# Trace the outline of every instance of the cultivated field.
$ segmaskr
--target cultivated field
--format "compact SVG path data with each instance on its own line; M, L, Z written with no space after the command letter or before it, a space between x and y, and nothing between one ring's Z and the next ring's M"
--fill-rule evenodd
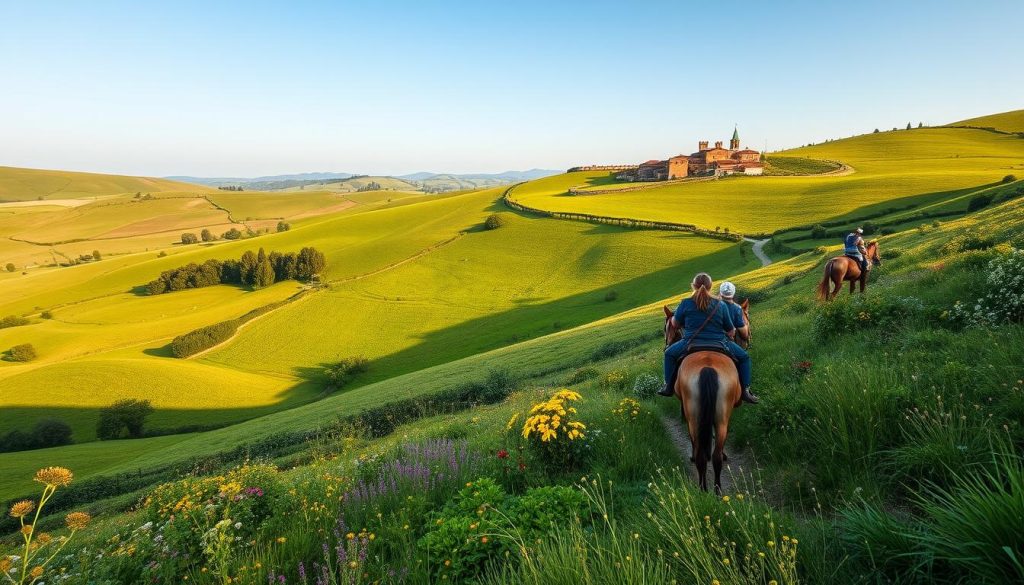
M805 177L731 177L714 181L675 184L641 191L574 197L565 193L570 186L611 184L609 173L569 173L531 182L514 189L512 197L524 205L551 211L576 212L649 220L692 223L706 229L725 228L748 234L771 233L775 230L848 216L857 218L891 206L929 205L970 190L990 187L1008 174L1024 174L1024 142L1016 136L966 128L927 128L870 134L774 154L777 160L785 156L842 161L856 170L847 176Z

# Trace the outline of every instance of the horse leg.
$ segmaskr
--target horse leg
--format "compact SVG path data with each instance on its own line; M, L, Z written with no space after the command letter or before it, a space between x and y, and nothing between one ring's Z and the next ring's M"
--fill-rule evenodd
M867 277L867 272L863 273L861 278L859 282L860 282L860 293L863 294L865 293L865 289Z
M716 426L716 439L715 448L712 457L712 461L715 475L714 484L716 494L721 495L722 491L721 480L721 475L723 464L725 457L724 448L727 432L728 434L728 422L725 419Z
M681 414L681 419L683 423L687 425L689 434L691 441L691 453L689 459L691 463L695 462L695 458L694 456L696 448L696 424L691 424L686 414L685 404L680 400Z

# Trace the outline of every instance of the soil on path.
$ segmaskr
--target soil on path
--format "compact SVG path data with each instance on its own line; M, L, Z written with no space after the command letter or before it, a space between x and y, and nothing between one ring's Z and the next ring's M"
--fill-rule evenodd
M759 477L760 468L749 458L748 454L735 448L731 449L727 443L726 452L728 460L724 462L721 480L723 494L729 494L752 491L755 478ZM679 416L663 414L661 420L670 439L680 455L681 465L696 486L698 479L696 467L690 460L692 449L688 431ZM707 478L710 486L714 480L713 465L709 461Z
M753 251L755 255L761 263L762 267L770 265L773 262L769 256L764 252L763 248L772 238L761 239L763 240L757 240L749 238L744 238L744 240L753 244Z

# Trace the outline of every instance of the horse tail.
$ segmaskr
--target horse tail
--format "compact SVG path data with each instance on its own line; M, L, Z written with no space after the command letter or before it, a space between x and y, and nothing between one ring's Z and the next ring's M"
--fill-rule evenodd
M698 385L700 400L697 435L699 448L704 457L709 457L712 450L712 431L715 425L715 416L717 408L717 401L719 386L719 378L718 373L713 367L703 367L699 374Z
M817 288L817 298L821 300L827 300L831 291L831 273L834 259L830 259L825 265L823 278Z

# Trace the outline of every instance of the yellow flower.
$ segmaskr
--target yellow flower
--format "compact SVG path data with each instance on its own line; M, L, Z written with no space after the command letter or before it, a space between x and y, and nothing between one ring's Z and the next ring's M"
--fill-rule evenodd
M31 569L30 576L37 579L43 575L44 571L43 566L36 566Z
M91 520L91 516L87 513L83 512L72 512L65 516L65 521L68 528L73 531L84 529L88 525Z
M730 496L726 495L722 497L723 502L728 503L730 500Z
M28 500L23 500L12 505L10 512L10 516L16 518L23 518L35 510L35 502Z
M356 569L358 566L358 562L353 560L348 563L349 568L352 569Z
M0 558L0 573L7 573L11 569L12 563L9 557Z
M42 532L35 536L35 541L42 545L49 543L53 539L49 533Z
M445 566L447 567L451 565L451 561L449 560L445 560L444 563Z
M283 537L278 537L276 540L276 542L280 544L284 544L287 540L287 538L282 536Z
M767 544L767 546L771 548L775 547L775 544L777 544L773 541L768 541Z
M481 536L481 542L484 544L488 543L489 540L487 536L483 536L482 538Z
M23 535L28 536L32 534L33 529L33 525L29 524L25 525L23 525L20 530Z
M770 580L769 583L769 585L778 585L778 582L775 580Z
M44 484L51 487L63 487L69 485L73 478L73 473L69 470L63 467L48 467L38 470L35 475L34 481Z

